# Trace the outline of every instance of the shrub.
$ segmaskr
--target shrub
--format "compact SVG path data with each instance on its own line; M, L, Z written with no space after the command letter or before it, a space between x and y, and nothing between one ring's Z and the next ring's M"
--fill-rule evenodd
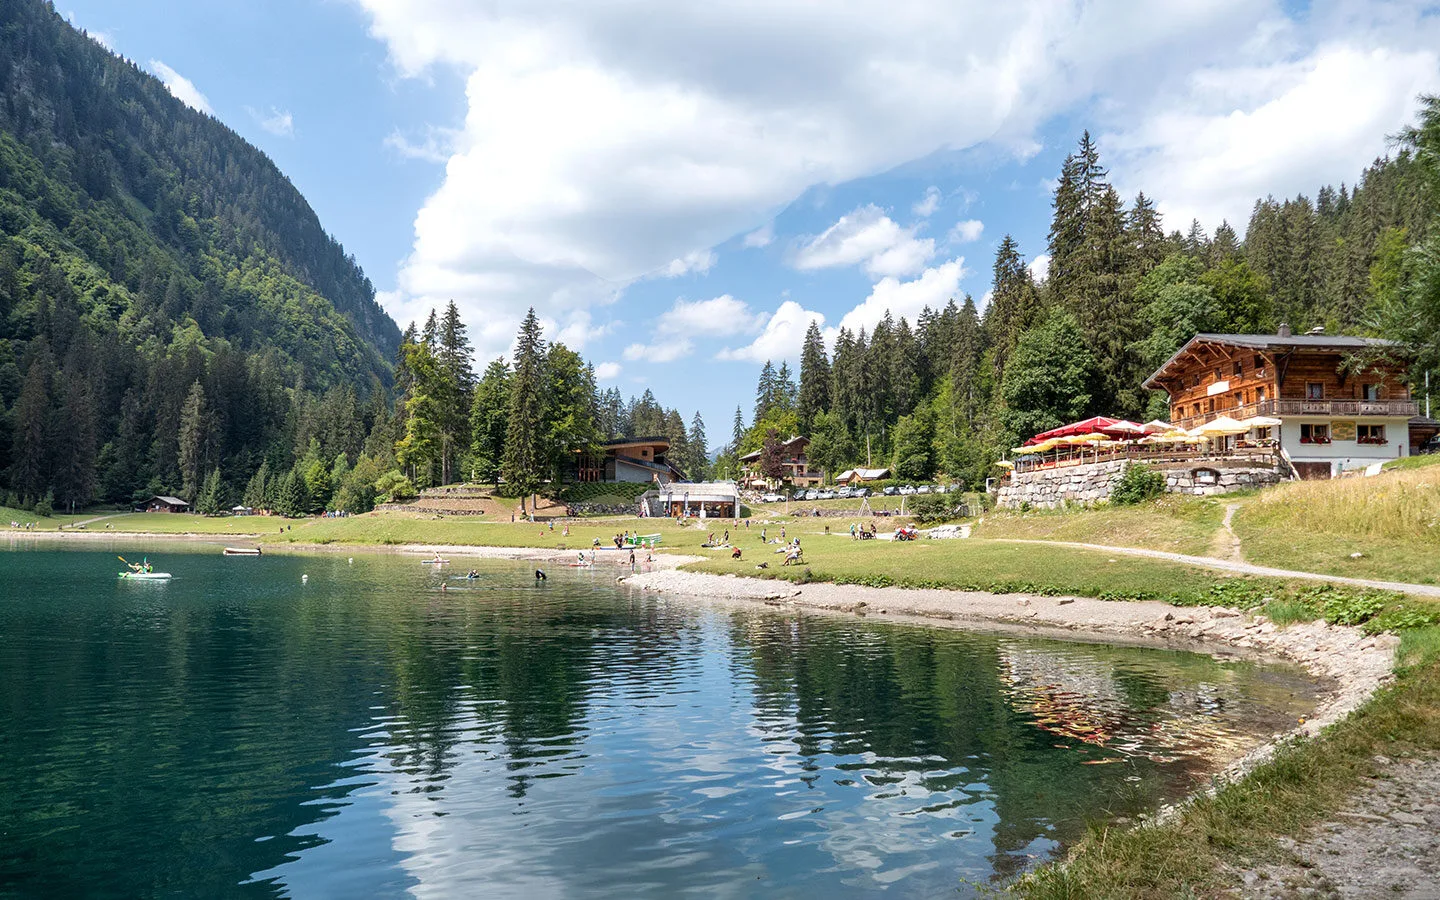
M54 499L53 492L48 491L34 506L33 509L34 514L41 517L50 517L53 513L53 507Z
M1163 474L1143 465L1133 464L1127 467L1111 488L1110 501L1117 505L1135 505L1157 497L1164 493L1165 485L1165 478Z
M391 470L379 476L374 485L377 502L382 503L400 502L417 496L417 492L411 480L398 470Z

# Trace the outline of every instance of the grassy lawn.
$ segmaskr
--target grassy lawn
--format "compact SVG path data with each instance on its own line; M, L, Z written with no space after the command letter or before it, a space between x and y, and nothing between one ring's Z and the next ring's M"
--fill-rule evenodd
M977 537L1034 539L1092 543L1160 550L1191 555L1208 555L1223 518L1226 500L1215 498L1186 498L1170 496L1152 503L1129 507L1103 507L1091 510L1079 508L1030 512L994 511L986 514L974 532Z
M1440 581L1440 467L1421 457L1428 464L1396 468L1374 477L1290 483L1263 492L1247 502L1232 522L1248 561L1333 574L1432 584Z
M1077 595L1118 599L1157 599L1185 605L1212 602L1258 602L1263 595L1287 590L1291 585L1279 580L1233 578L1179 564L1071 548L1024 545L982 539L904 542L874 541L854 542L846 536L817 536L803 539L805 566L782 568L774 547L754 546L754 541L741 542L746 554L741 560L713 559L693 567L701 571L763 576L793 580L809 579L854 584ZM762 574L754 569L758 562L770 563Z
M11 522L19 522L22 526L29 522L34 524L33 530L50 531L56 530L62 526L68 526L75 521L82 521L92 516L88 514L71 515L67 513L57 513L48 517L37 516L33 511L14 509L0 505L0 528L8 528Z
M341 519L313 519L288 521L292 529L281 535L273 532L263 535L264 542L283 543L330 543L388 545L417 543L549 549L553 550L589 548L597 538L603 546L612 546L613 536L624 531L661 535L660 549L676 552L701 552L700 547L712 530L720 537L727 528L735 530L727 519L682 527L667 519L642 519L631 517L569 523L570 534L565 536L563 524L551 529L544 523L498 523L470 517L451 517L439 518L399 513L374 513ZM278 527L280 520L265 520Z
M1015 888L1020 895L1035 898L1134 898L1204 896L1239 887L1228 866L1280 858L1277 837L1303 837L1306 828L1342 810L1348 796L1369 778L1383 774L1371 758L1379 754L1394 759L1440 750L1440 626L1404 631L1402 638L1402 665L1395 683L1381 691L1362 709L1315 739L1289 746L1251 774L1210 797L1197 800L1172 821L1157 827L1096 827L1069 853L1066 861L1044 867L1022 878Z

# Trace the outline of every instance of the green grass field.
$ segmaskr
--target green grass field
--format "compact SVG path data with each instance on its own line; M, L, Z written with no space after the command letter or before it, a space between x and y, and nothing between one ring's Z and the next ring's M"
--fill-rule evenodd
M73 516L67 513L60 513L47 517L38 516L32 511L16 509L0 506L0 528L9 528L11 522L16 522L22 525L32 522L34 530L43 531L53 531L59 529L62 525L67 527L73 522L92 517L88 514L79 514Z
M1225 500L1214 498L1184 498L1172 496L1147 504L1129 507L1105 507L1089 510L1077 507L1063 510L1018 512L998 510L985 515L975 531L976 537L1034 539L1093 543L1160 550L1191 555L1208 555L1224 515Z

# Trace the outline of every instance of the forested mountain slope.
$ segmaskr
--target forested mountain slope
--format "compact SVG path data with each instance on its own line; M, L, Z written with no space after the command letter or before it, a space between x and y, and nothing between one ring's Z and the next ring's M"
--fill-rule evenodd
M348 409L356 420L331 430L365 434L364 400L388 391L399 330L376 302L373 287L349 255L324 229L304 198L268 158L217 120L183 105L156 79L77 32L41 0L0 0L0 411L0 465L6 491L23 501L53 491L57 503L115 500L162 488L179 492L219 465L230 479L242 479L265 459L284 467L322 425L312 420L319 407ZM325 405L312 396L323 391L335 396ZM322 448L356 453L356 446Z

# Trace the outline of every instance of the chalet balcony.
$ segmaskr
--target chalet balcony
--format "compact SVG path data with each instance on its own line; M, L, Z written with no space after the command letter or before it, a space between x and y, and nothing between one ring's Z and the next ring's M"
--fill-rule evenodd
M1190 429L1224 415L1241 420L1256 416L1283 417L1312 416L1350 418L1365 417L1413 417L1418 415L1418 404L1412 400L1313 400L1284 398L1219 409L1196 416L1182 417L1174 422L1182 428Z

